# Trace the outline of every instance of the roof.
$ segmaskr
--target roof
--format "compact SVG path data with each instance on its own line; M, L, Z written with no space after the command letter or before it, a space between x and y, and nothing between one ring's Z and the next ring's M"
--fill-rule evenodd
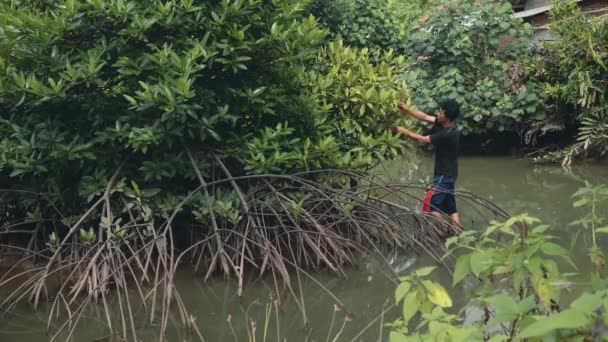
M546 12L550 10L554 7L554 4L548 4L550 5L546 5L535 8L529 10L518 12L513 15L516 18L525 18L540 14ZM576 3L580 2L585 0L575 0Z

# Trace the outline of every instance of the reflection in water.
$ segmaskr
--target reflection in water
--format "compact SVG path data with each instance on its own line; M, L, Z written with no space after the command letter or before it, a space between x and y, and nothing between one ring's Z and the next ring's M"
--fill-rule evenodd
M279 288L280 299L279 317L276 321L276 312L272 310L267 329L267 341L326 341L328 334L332 336L338 334L348 315L350 320L346 322L338 341L351 341L356 335L360 341L377 341L381 335L381 324L395 320L399 311L394 309L383 316L382 312L392 305L395 283L386 277L378 262L368 259L357 269L351 269L341 278L322 272L314 276L342 302L346 311L334 306L337 302L312 280L303 276L297 284L302 290L306 299L304 309L310 323L305 327L300 310L287 290ZM578 217L582 211L572 207L571 195L586 181L597 183L608 181L608 170L605 166L589 165L567 171L559 167L547 166L531 166L527 161L506 157L469 157L461 159L460 177L457 185L458 189L473 192L492 201L510 213L529 213L556 227L560 235L569 239L571 227L567 225ZM182 272L177 282L181 292L207 341L235 341L232 328L240 341L246 340L253 328L251 321L255 322L258 342L262 340L267 304L274 302L271 294L277 291L272 279L257 280L248 284L243 302L237 298L235 284L219 279L204 283L187 272ZM22 341L26 342L47 341L46 330L47 311L34 312L26 306L17 309L14 315L4 318L0 323L0 342ZM387 175L395 182L408 183L420 183L432 173L432 161L426 157L414 161L409 156L407 160L385 164L378 172ZM92 309L76 333L75 341L110 341L101 311ZM401 276L415 268L430 262L422 256L391 254L387 258L393 270ZM464 225L470 229L478 228L477 213L459 201ZM573 249L574 263L586 266L586 252L589 242L582 238ZM153 334L157 329L149 327L144 310L140 309L141 324L138 328L149 334L143 340L152 341L157 339ZM180 329L176 328L170 331L169 341L199 340L194 336L189 336ZM437 274L438 279L449 285L449 274ZM469 320L480 313L473 310L469 310ZM174 324L179 327L180 317L174 317ZM466 292L467 285L453 291ZM462 300L464 296L457 293L452 297ZM230 317L232 329L226 321ZM577 270L584 276L586 270ZM425 192L421 188L419 197ZM410 205L420 205L414 201Z

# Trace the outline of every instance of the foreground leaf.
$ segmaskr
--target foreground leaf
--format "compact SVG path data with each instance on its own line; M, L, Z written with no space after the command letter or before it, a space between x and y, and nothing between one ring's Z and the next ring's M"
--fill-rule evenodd
M452 301L449 295L445 289L439 284L428 281L423 281L424 285L428 292L428 298L430 302L441 307L452 307Z
M456 285L463 280L467 276L470 271L470 255L464 255L459 257L456 263L453 276L453 286Z
M553 331L563 329L575 329L583 327L590 323L589 318L582 313L576 310L567 310L557 314L542 318L525 328L518 336L519 339L543 336Z

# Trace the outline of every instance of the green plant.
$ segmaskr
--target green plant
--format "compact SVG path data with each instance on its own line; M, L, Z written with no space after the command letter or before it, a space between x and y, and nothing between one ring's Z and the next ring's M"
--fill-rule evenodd
M190 1L114 1L110 2L56 1L42 6L34 2L13 0L1 4L0 59L0 104L2 111L0 122L0 177L35 192L48 193L56 208L77 212L83 209L83 198L90 202L103 195L111 176L121 162L128 158L111 192L121 193L124 182L136 181L143 188L162 189L164 195L180 196L197 184L197 175L185 153L186 147L193 151L197 166L205 178L218 168L216 156L233 158L227 165L233 175L261 173L283 173L321 169L368 169L383 158L393 158L403 151L404 142L390 134L389 128L396 103L406 98L403 85L396 82L395 67L403 61L390 54L380 54L374 64L367 49L352 49L338 42L320 48L326 34L318 28L314 18L304 16L304 2L227 1L197 5ZM44 215L53 215L46 200L20 204L26 208L44 206ZM149 200L150 209L157 209L160 204ZM131 190L123 194L133 199Z
M432 0L401 1L395 0L314 0L311 6L311 12L318 18L321 25L329 30L330 37L343 40L345 44L355 47L368 48L373 51L380 50L393 50L398 53L404 53L408 35L408 29L411 23L422 13L423 9L429 6Z
M219 272L239 278L238 296L243 294L244 279L250 269L261 274L271 272L291 287L290 269L325 267L335 271L356 260L356 250L381 241L406 246L401 219L382 210L356 183L369 184L366 171L382 160L394 158L405 150L405 142L389 132L398 101L407 99L395 69L403 60L389 52L371 55L368 49L351 48L340 42L327 43L326 33L306 11L308 1L223 0L217 1L169 0L56 0L46 1L10 0L0 2L0 180L10 188L0 190L1 226L24 221L22 229L32 233L29 241L14 240L32 248L32 258L43 255L45 264L32 273L20 274L27 282L0 304L0 310L9 310L22 298L31 298L35 307L44 299L47 280L54 274L66 275L52 300L57 316L71 319L56 332L71 335L88 303L104 302L108 327L121 326L124 340L127 330L136 335L127 286L137 287L141 302L150 302L152 322L160 312L159 336L165 336L171 310L178 309L185 326L193 325L172 281L177 269L187 259L208 277ZM123 305L114 323L105 298L111 289ZM379 215L387 215L382 232L360 223ZM310 194L293 205L291 193Z
M461 104L462 114L459 125L462 133L466 135L474 134L480 136L503 131L515 131L518 125L532 118L536 112L537 97L534 84L526 82L524 64L530 48L531 28L519 19L512 18L512 7L508 2L478 1L469 0L465 1L446 1L437 6L430 7L413 28L408 41L406 52L409 57L408 65L403 76L412 92L412 98L415 105L421 109L433 113L437 110L437 101L447 98L455 100Z
M0 105L2 112L0 119L0 178L8 184L47 196L34 198L14 191L1 204L17 216L36 210L51 220L85 211L87 205L107 195L115 197L108 204L114 215L152 221L154 217L168 218L170 211L179 207L182 219L191 210L177 205L203 178L225 173L217 162L221 159L231 176L266 173L287 173L325 169L369 169L380 160L393 158L404 151L404 141L389 133L396 102L406 98L403 85L397 82L395 68L403 60L390 54L378 54L373 64L367 49L352 49L338 42L322 46L326 35L313 18L305 15L305 2L242 0L197 4L192 1L52 1L43 5L37 2L13 0L0 4ZM240 209L212 205L219 219L236 224ZM56 230L61 237L69 227ZM223 186L225 192L235 191L231 186ZM191 161L186 150L194 151ZM117 169L117 179L109 182ZM103 241L104 233L95 237Z
M536 72L538 80L541 85L538 90L544 97L544 107L548 121L577 131L576 141L562 150L544 156L538 161L561 161L563 165L570 165L575 158L590 157L597 159L604 158L608 153L608 92L605 85L608 80L608 49L608 19L604 17L589 17L583 14L575 1L557 1L551 12L551 20L550 32L554 38L553 41L545 43L540 51L538 66Z
M91 227L89 230L80 229L80 242L83 244L88 246L95 242L96 238L96 235Z
M578 190L572 197L576 200L573 204L574 207L579 207L588 208L588 213L572 224L580 226L585 230L591 230L592 244L589 250L589 255L592 262L598 272L602 269L605 264L605 258L602 251L599 247L597 233L608 233L608 220L603 214L606 209L606 204L608 204L608 186L603 184L595 186L589 184Z
M588 208L590 212L574 223L592 231L592 244L589 258L597 270L591 274L591 292L580 291L580 295L568 304L559 298L563 288L571 285L566 279L570 276L559 269L565 264L577 269L569 256L569 251L560 245L549 226L540 224L538 219L524 215L515 216L505 222L494 222L483 232L467 231L446 241L447 257L458 251L458 257L454 268L452 285L455 292L465 282L468 288L467 299L458 314L451 314L443 310L452 306L451 297L441 285L427 278L434 268L422 268L403 278L395 293L396 302L403 305L403 316L392 324L391 341L505 341L531 339L582 340L592 337L600 337L608 326L605 313L608 308L608 282L602 275L603 255L596 239L596 233L608 233L607 227L597 227L605 222L605 218L599 208L608 203L608 191L605 185L594 186L588 185L574 194L574 206ZM465 314L473 309L481 313L477 319L468 317L467 324L463 325ZM481 283L475 281L467 282L468 277L478 279Z

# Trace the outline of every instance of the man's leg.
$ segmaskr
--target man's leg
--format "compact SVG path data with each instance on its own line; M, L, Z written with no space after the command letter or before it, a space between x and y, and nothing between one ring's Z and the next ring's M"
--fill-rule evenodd
M435 229L443 236L448 235L450 232L458 234L463 231L460 225L460 220L459 213L453 213L449 215L450 222L445 221L445 216L441 213L437 211L431 211L430 213L438 219L438 222L444 222L446 223L440 225L441 229ZM440 228L437 225L436 228Z
M460 223L460 221L459 212L458 214L457 212L450 215L449 216L452 222L452 228L455 233L460 233L462 230Z
M440 220L444 220L444 218L443 218L441 213L437 211L431 211L430 214L434 216L438 219Z
M460 220L459 213L454 213L450 215L449 216L452 221L456 226L460 226Z
M435 229L440 236L445 237L451 232L457 233L461 231L459 215L456 211L455 197L453 192L454 190L454 181L447 179L443 176L434 177L433 186L428 192L424 201L424 206L423 211L431 214L437 219ZM449 220L446 220L445 215L449 215Z
M456 178L452 177L446 179L445 186L447 192L444 204L445 208L444 212L449 216L450 220L450 224L448 229L457 234L461 232L462 230L460 223L460 218L459 214L457 210L456 203L455 188Z
M452 225L448 222L447 222L443 213L436 211L431 211L430 214L437 218L437 225L434 226L437 232L440 236L441 237L445 237L449 232L449 226Z

